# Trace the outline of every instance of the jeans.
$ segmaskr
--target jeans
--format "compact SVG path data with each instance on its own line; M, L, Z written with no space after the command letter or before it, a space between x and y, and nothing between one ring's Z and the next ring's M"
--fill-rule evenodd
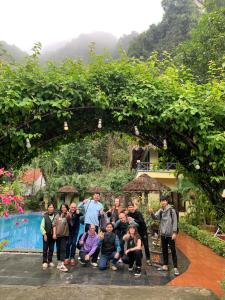
M147 232L145 233L142 235L141 234L141 239L144 246L146 258L146 260L150 260L150 253L149 249L148 236Z
M121 247L120 256L122 257L124 254L124 250L125 242L121 237L120 240L120 249Z
M112 252L114 253L104 254L102 254L99 261L99 269L101 270L105 270L107 267L107 263L111 260L112 260L112 264L115 265L116 265L116 264L118 261L118 259L114 258L114 257L116 253L116 251Z
M171 240L173 239L170 237L165 236L161 236L161 240L163 256L163 263L164 265L168 265L168 245L170 245L171 253L172 253L172 257L174 268L177 268L177 256L176 251L175 240Z
M73 236L69 236L68 239L66 247L66 259L73 259L75 258L75 254L77 242L78 232L79 232L79 228L77 229L76 229Z
M65 260L66 250L66 246L68 238L69 237L64 236L62 237L57 237L56 241L57 255L57 260L59 261L63 261Z
M123 256L122 259L125 264L129 264L129 268L132 268L134 264L135 261L136 263L136 267L141 267L142 265L142 250L135 250L137 251L132 251L128 253L129 254Z
M48 263L52 262L52 256L53 256L55 240L52 237L52 235L47 235L47 241L44 241L44 236L43 239L43 263Z
M92 263L97 263L98 255L100 250L97 246L97 248L93 254L91 255L92 261ZM85 257L88 253L82 250L79 252L79 254L81 262L86 263L87 263L89 262L85 260Z

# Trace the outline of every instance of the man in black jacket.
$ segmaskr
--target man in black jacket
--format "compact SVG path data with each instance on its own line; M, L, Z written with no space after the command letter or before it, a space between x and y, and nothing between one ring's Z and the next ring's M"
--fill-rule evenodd
M66 252L65 265L72 264L70 265L75 265L75 253L76 249L77 239L78 236L80 223L79 220L82 215L76 205L76 203L71 203L70 208L68 219L69 229L69 237L66 248Z
M128 210L128 216L134 219L134 220L139 226L137 227L139 235L140 235L142 242L144 246L147 263L149 265L151 265L150 255L148 239L147 227L143 216L141 212L137 210L135 206L131 203L129 203Z

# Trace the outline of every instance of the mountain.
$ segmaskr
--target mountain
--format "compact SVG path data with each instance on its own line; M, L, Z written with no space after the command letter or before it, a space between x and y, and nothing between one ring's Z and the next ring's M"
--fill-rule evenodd
M23 59L27 54L27 53L21 50L21 49L14 45L10 45L8 44L4 41L0 41L0 60L11 63L15 61L19 61Z

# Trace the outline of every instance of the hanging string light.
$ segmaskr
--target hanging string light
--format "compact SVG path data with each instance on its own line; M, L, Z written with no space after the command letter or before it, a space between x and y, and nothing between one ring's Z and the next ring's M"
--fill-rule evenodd
M68 124L65 120L64 125L64 130L67 131L69 130Z
M26 138L26 146L28 149L31 148L31 144L29 138Z
M101 129L102 127L102 121L101 117L98 121L98 129Z
M137 126L134 126L135 135L138 136L139 136L140 133Z
M167 142L165 138L163 141L163 149L166 150L167 150Z

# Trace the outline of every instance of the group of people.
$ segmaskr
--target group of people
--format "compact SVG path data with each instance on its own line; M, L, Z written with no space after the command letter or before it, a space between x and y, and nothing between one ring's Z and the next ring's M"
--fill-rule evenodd
M79 255L78 259L81 264L89 264L102 270L106 270L110 264L113 271L118 270L118 264L123 263L128 264L128 271L134 271L134 276L140 276L143 256L142 251L142 246L144 246L146 261L149 266L151 264L147 228L144 218L140 211L131 202L126 209L121 208L120 199L116 198L113 207L104 213L103 206L100 201L100 194L95 193L92 199L86 199L77 207L76 203L71 203L69 208L67 204L62 204L58 213L56 213L53 203L48 205L48 210L44 215L41 224L41 232L43 236L43 269L50 267L54 267L52 260L54 249L54 245L56 240L57 258L58 262L57 269L64 272L68 271L67 265L75 266L75 257L76 249L79 248ZM175 242L177 231L177 216L175 211L168 203L168 197L161 197L161 208L154 214L151 208L149 211L151 218L160 220L160 227L164 264L158 269L164 271L168 270L168 245L170 245L173 261L175 275L179 274L177 267L177 259ZM78 235L81 222L84 224L84 233L79 237ZM104 218L107 222L101 222Z

